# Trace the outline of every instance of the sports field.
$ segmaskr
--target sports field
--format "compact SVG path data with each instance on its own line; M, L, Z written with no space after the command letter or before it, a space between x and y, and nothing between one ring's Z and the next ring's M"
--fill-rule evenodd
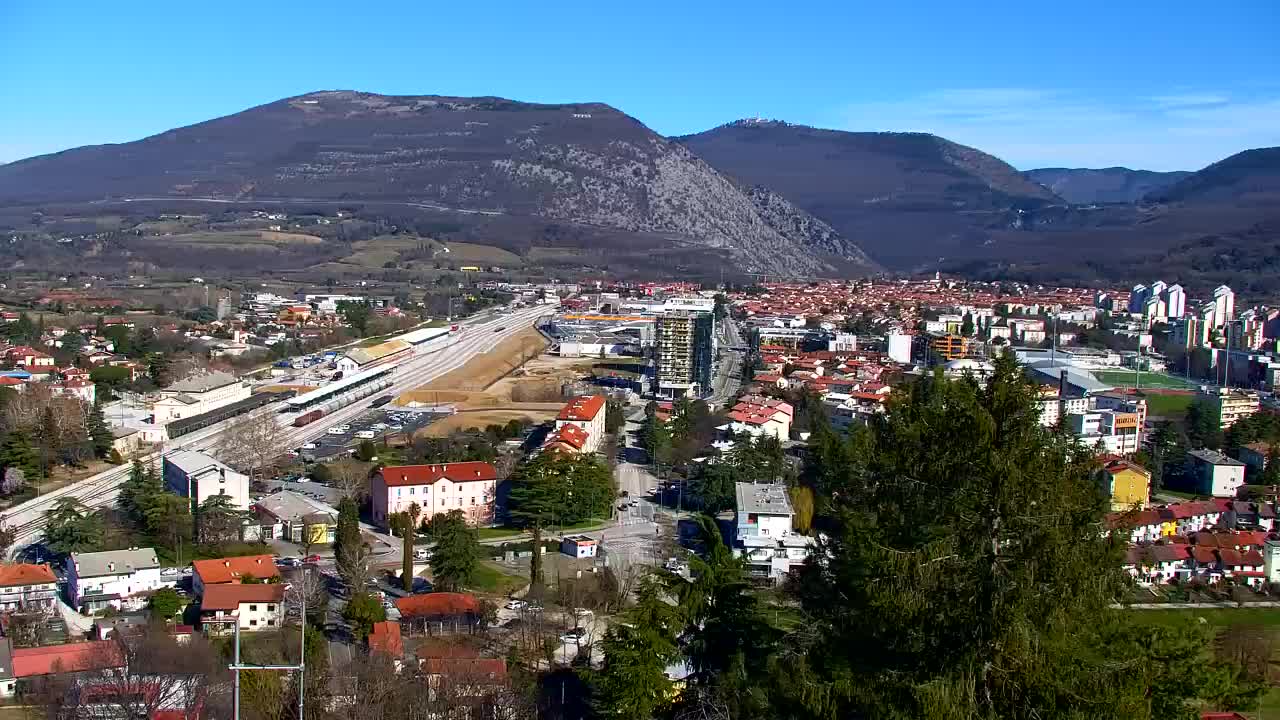
M1195 389L1196 385L1181 378L1163 373L1144 372L1138 373L1127 370L1092 371L1092 373L1099 381L1118 387L1132 387L1139 386L1145 388Z

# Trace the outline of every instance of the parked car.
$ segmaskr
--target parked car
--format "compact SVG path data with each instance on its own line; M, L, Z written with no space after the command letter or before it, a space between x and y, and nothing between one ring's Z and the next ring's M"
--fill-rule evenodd
M316 442L308 442L301 446L301 450L312 450L317 449L318 446Z
M331 435L341 435L346 434L347 430L339 426L329 428L326 432Z
M580 627L576 627L567 631L560 636L561 643L579 642L582 637L585 637L586 631Z
M303 563L312 564L321 562L321 557L317 554L313 554L308 556L303 559Z
M529 603L523 600L514 599L506 602L505 608L511 610L522 610L528 608Z
M585 608L574 608L572 611L575 618L582 617L590 617L595 615L592 610Z
M354 437L358 439L372 439L376 437L376 433L372 430L363 430L355 433Z

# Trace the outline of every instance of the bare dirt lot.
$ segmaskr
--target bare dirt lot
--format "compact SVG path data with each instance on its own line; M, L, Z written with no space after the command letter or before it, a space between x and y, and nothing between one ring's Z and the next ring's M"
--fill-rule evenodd
M526 419L533 423L552 419L562 405L564 384L589 374L592 363L589 359L563 359L542 355L548 344L545 338L535 330L530 329L503 342L490 353L478 356L464 366L397 398L396 403L454 404L459 412L424 429L423 434L440 437L458 429L479 428L495 423L504 423L512 419Z

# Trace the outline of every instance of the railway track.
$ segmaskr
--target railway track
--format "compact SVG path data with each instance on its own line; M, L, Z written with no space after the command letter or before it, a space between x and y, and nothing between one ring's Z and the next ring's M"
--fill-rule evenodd
M456 342L440 350L406 359L394 374L394 382L387 392L400 394L460 367L476 356L490 351L510 336L523 330L548 311L543 308L531 308L466 327L465 335ZM58 489L5 511L0 518L16 531L11 553L17 552L38 540L43 532L45 513L62 498L73 497L89 508L96 509L112 504L118 495L120 485L129 476L130 466L124 465ZM282 449L298 447L325 434L327 428L354 418L368 410L374 397L356 402L302 428L292 427L293 414L281 415L276 404L271 404L248 415L275 414L284 431L281 442ZM164 455L178 450L199 449L215 451L219 436L226 428L225 422L183 436L173 447L165 448L141 458L146 463L157 463ZM503 332L494 332L493 327L503 325Z

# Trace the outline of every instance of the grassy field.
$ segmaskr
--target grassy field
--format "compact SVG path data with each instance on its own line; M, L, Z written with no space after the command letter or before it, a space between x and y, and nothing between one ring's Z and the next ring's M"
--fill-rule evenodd
M232 232L196 232L177 234L167 237L174 244L180 243L208 248L218 248L223 247L240 249L255 246L267 248L293 244L318 244L324 242L320 237L301 233L249 230Z
M509 574L492 562L486 561L480 561L469 585L469 589L481 592L504 595L512 593L525 585L529 581L525 577Z
M523 260L520 256L498 247L479 244L456 242L446 244L449 252L436 255L436 259L458 264L475 264L483 266L493 265L510 266L518 266L523 265Z
M1106 371L1092 371L1092 373L1099 381L1119 387L1135 387L1135 383L1143 387L1177 389L1195 389L1195 385L1181 378L1163 373L1144 372L1140 373L1126 370L1108 370Z
M1148 415L1175 418L1180 418L1186 415L1187 410L1194 401L1195 396L1190 394L1151 393L1144 396L1147 403Z
M1198 618L1219 630L1236 625L1259 625L1269 627L1274 638L1280 641L1280 610L1272 608L1253 609L1162 610L1133 610L1125 611L1140 622L1153 625L1163 625L1180 624L1189 618ZM1273 686L1263 697L1257 710L1245 714L1255 720L1280 720L1280 687ZM1279 659L1273 656L1272 663L1273 672Z

